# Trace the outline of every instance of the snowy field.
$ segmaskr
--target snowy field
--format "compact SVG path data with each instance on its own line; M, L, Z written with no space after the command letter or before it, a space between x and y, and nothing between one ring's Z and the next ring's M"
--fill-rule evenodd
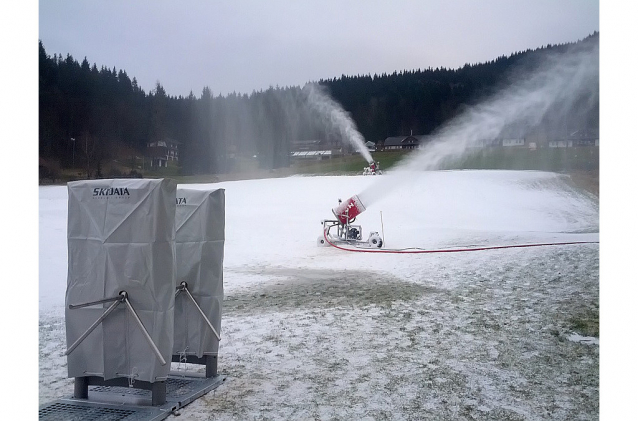
M473 420L596 420L599 414L599 344L597 336L599 301L599 244L552 246L459 253L423 254L387 254L353 253L316 245L323 219L332 219L331 207L375 183L377 177L329 177L296 177L190 185L194 188L224 188L226 192L225 295L218 370L229 378L222 386L183 409L181 419L196 420L303 419L412 420L416 419ZM503 171L438 171L413 174L409 183L400 183L357 218L366 236L369 231L382 232L388 248L417 247L431 249L599 240L598 199L572 186L566 176L543 172ZM73 394L73 381L66 377L64 299L66 284L66 239L67 193L65 186L39 187L39 363L39 404ZM596 322L595 336L590 330L592 319Z

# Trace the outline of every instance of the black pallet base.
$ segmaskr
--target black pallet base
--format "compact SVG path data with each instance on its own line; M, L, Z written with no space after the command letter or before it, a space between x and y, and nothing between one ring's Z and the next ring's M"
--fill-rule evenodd
M64 398L44 405L39 408L39 419L48 421L61 420L79 420L112 421L116 420L131 421L159 421L165 419L175 411L185 406L224 383L227 377L219 375L214 377L179 376L171 374L166 381L166 401L163 405L152 406L151 390L147 390L116 386L89 386L88 399Z

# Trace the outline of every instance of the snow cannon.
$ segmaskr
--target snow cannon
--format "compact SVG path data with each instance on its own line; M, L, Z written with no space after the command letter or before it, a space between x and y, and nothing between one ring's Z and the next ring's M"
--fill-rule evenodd
M370 232L367 240L363 240L361 226L353 224L357 216L366 210L365 206L358 196L356 194L344 202L339 199L339 204L331 210L337 219L335 220L322 220L323 230L323 235L317 238L317 245L324 246L339 244L346 244L357 247L363 247L370 248L372 247L381 248L383 244L381 236L376 232ZM336 228L336 233L332 230Z
M363 171L363 175L379 175L382 173L379 166L379 162L372 161L368 167L364 167Z
M332 211L335 216L341 224L346 224L350 222L354 222L355 218L366 209L365 207L357 195L354 195L346 201L342 203L339 199L339 205L333 208Z

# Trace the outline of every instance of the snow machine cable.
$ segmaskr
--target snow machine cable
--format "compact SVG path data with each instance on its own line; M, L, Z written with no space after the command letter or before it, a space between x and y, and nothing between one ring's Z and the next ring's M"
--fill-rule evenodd
M414 248L398 249L388 249L384 250L378 249L367 249L359 248L353 249L341 247L333 243L328 239L327 232L329 230L324 230L324 238L331 246L340 250L354 252L381 253L410 254L422 254L466 252L516 248L523 248L547 246L572 245L581 244L599 244L599 241L586 241L566 242L546 243L524 244L515 245L493 246L474 248L442 249L427 250Z

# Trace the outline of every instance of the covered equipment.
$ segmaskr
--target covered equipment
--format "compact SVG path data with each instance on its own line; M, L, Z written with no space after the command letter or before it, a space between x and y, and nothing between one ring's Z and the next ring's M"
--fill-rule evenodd
M217 357L220 339L223 294L223 266L225 231L225 193L224 189L204 190L178 188L176 203L176 253L177 259L176 276L177 288L175 302L175 326L173 352L173 361L206 364L207 377L216 375Z
M176 185L174 181L163 179L113 179L109 180L87 180L68 183L68 276L65 303L68 367L68 376L76 379L75 397L86 397L88 384L126 383L144 384L154 392L153 401L161 403L166 390L160 390L169 373L174 337L175 269L175 209Z

